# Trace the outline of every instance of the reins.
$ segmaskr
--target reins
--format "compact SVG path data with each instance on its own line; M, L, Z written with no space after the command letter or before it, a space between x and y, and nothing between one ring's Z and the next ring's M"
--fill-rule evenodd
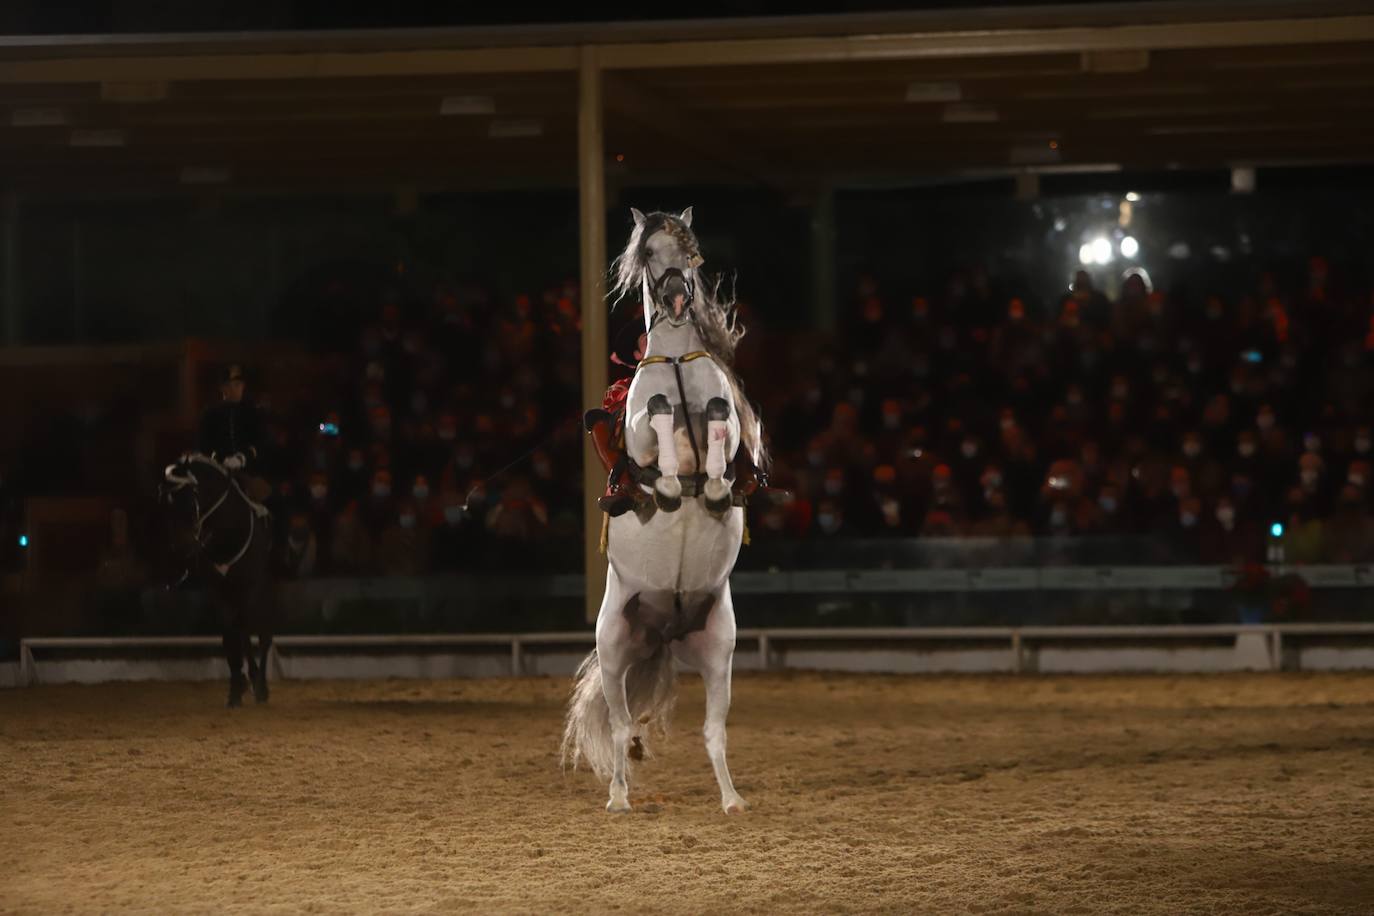
M203 552L208 546L211 536L203 536L204 525L226 502L231 490L237 494L248 511L249 523L247 535L241 548L225 563L210 562L222 576L227 576L230 570L246 556L254 540L256 527L260 517L256 504L251 500L233 475L218 462L208 456L197 453L182 457L180 464L196 463L206 465L222 475L227 486L206 512L201 513L199 499L199 480L189 471L184 475L174 474L175 465L169 466L164 475L165 479L175 484L177 490L191 485L195 517L192 537L199 551ZM189 577L189 567L176 584L179 585Z

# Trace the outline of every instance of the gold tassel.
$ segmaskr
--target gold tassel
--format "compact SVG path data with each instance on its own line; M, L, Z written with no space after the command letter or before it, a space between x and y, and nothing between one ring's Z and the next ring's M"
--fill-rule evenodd
M743 523L743 527L742 542L743 546L750 546L750 533L747 518L747 511L745 512Z
M601 528L599 543L599 554L606 557L608 547L609 516L608 513L603 512L603 520Z

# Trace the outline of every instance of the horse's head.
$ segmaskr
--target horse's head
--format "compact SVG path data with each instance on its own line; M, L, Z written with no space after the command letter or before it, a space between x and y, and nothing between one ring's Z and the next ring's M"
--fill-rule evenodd
M635 225L626 248L616 260L614 292L618 299L635 289L643 292L646 325L660 318L674 325L686 323L698 298L698 270L703 263L696 237L691 231L692 211L690 207L676 215L660 212L645 214L632 208Z

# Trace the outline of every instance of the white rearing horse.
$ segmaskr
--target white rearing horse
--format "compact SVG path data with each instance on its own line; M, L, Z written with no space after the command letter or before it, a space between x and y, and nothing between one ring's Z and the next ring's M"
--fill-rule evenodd
M585 760L601 778L610 780L608 811L629 811L628 758L643 759L649 733L665 729L675 698L674 659L701 672L706 688L705 742L726 813L740 813L748 807L734 787L726 761L726 729L736 631L729 581L743 539L744 509L733 506L725 469L742 443L761 466L761 429L730 368L735 343L743 333L734 323L733 306L716 302L716 287L699 281L700 253L691 230L692 210L676 215L632 211L636 227L615 266L617 300L637 289L643 297L648 343L628 393L624 428L627 454L654 479L651 490L656 505L609 520L607 586L596 624L596 647L577 672L562 745L565 764Z

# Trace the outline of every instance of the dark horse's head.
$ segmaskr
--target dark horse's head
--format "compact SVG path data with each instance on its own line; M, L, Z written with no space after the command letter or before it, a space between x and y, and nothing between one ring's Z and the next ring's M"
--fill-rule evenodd
M210 538L205 524L222 503L230 487L229 473L212 458L196 453L187 453L165 468L158 490L158 502L169 555L168 560L174 582L185 580L196 566Z

